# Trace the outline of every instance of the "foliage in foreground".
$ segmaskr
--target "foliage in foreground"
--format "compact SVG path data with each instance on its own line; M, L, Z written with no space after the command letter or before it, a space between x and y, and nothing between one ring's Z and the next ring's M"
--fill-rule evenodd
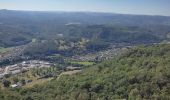
M34 86L33 88L25 89L6 89L0 92L0 98L4 100L44 100L111 100L118 99L141 100L145 99L160 100L169 100L170 98L170 45L154 45L156 46L144 47L138 47L131 50L127 53L113 60L104 62L95 66L90 67L85 69L81 74L69 76L62 76L59 80L55 79L46 84L39 86Z

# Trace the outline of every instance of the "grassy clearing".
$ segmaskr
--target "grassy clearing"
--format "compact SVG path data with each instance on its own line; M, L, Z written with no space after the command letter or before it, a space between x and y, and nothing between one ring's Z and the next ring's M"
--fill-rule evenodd
M35 85L40 85L49 81L54 78L47 78L45 79L34 79L32 82L28 83L24 86L22 87L26 88L30 88L34 86Z
M9 51L10 50L12 49L10 48L6 48L0 47L0 53L4 53Z
M71 64L76 64L86 66L90 66L96 64L94 62L82 61L70 61Z
M22 79L23 78L27 80L32 80L32 82L28 83L22 87L26 88L30 88L34 86L35 85L40 85L51 80L53 78L51 78L37 79L41 77L37 76L35 76L30 72L32 71L29 71L27 72L26 73L22 75ZM21 78L21 77L20 76L20 78Z

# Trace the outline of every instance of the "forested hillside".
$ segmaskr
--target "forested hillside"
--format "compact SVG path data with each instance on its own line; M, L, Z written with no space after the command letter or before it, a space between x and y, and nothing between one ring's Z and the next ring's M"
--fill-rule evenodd
M152 46L142 46L136 47L132 49L118 57L109 61L103 62L94 66L88 67L83 70L80 74L69 76L63 76L59 78L54 79L47 83L42 85L37 85L31 88L24 88L15 90L13 89L1 89L0 94L0 99L5 100L45 100L55 100L53 99L60 100L111 100L118 99L141 100L147 99L158 100L169 100L170 98L169 94L170 94L170 56L169 58L170 52L170 45L154 45Z
M120 43L124 42L129 43L135 43L139 44L146 43L161 42L159 41L167 39L167 35L170 31L169 27L170 25L170 17L160 16L150 16L138 15L118 14L106 13L84 12L46 12L26 11L4 10L0 10L0 47L8 47L24 45L29 43L33 40L49 40L59 38L86 38L90 40L94 40L92 43L95 41L99 41L113 43Z

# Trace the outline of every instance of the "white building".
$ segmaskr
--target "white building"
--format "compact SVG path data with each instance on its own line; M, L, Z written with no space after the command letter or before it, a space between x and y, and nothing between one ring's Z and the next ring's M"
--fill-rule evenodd
M11 85L12 88L15 88L19 86L16 84Z

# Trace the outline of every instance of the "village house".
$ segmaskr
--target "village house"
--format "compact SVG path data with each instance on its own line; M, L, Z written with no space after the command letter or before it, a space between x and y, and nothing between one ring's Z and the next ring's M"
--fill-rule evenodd
M28 71L30 69L35 68L50 67L51 67L52 64L48 62L44 61L35 60L32 60L28 61L24 61L20 63L12 65L7 66L3 69L4 68L0 68L0 78L3 78L5 76L3 75L9 74L16 75L14 74L19 74L19 73Z
M14 88L18 87L18 85L16 84L12 84L11 87Z

